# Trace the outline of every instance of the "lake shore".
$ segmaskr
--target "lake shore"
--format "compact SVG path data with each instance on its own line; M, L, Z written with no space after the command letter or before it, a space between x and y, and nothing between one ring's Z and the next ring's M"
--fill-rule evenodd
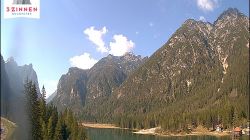
M149 135L154 135L167 137L176 136L199 136L206 135L219 137L226 136L230 136L230 134L223 132L218 133L216 132L211 132L207 133L199 132L183 133L178 133L176 134L172 133L164 134L160 133L144 132L132 132L136 134Z
M188 133L183 132L177 133L163 131L160 127L154 127L156 128L144 129L134 132L133 133L146 135L150 135L167 136L192 136L196 135L198 136L203 135L207 135L219 137L224 136L229 136L230 134L230 132L228 131L219 132L215 131L210 131L203 129L197 128L199 129L194 129L192 132Z
M183 133L185 132L179 133L175 133L162 131L161 128L162 127L154 127L156 128L143 129L139 130L137 129L133 129L134 132L132 132L136 134L149 135L166 136L187 136L198 135L196 136L203 135L207 135L220 137L223 136L229 136L230 134L230 132L229 131L225 131L221 132L211 131L211 132L202 128L202 129L198 127L198 129L194 129L192 132L188 133ZM91 128L108 129L129 129L127 128L122 128L117 126L113 124L104 124L98 123L85 122L81 123L82 126Z
M115 129L123 129L119 127L118 127L113 124L105 124L95 123L85 122L80 124L83 124L81 125L85 127L96 128L101 128L106 129L110 128Z

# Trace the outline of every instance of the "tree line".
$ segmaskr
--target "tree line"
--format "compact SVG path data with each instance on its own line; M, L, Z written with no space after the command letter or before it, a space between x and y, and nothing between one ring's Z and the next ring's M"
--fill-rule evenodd
M181 82L175 82L175 100L173 101L169 100L166 102L163 95L157 94L149 98L143 98L148 94L136 94L141 98L135 98L135 96L126 96L118 100L110 100L104 99L99 101L100 105L94 104L90 104L85 107L82 113L82 119L92 121L106 123L113 123L121 127L136 129L152 128L158 126L167 131L184 131L188 132L190 129L195 128L200 125L210 130L214 130L218 124L225 129L231 130L235 127L239 126L246 127L249 123L250 120L249 115L249 72L248 74L249 66L245 61L240 59L231 59L236 62L231 62L231 64L227 71L227 75L223 75L218 69L214 69L207 74L202 73L194 77L194 84L189 89L185 89L185 86L182 86ZM205 67L197 67L196 72L193 73L199 73L199 71L205 71ZM185 94L184 90L189 90L187 94ZM184 77L181 75L180 79ZM222 83L222 78L224 79Z
M46 104L46 92L44 86L42 88L41 95L39 95L37 91L36 86L32 81L27 81L24 87L25 100L27 112L29 127L28 134L28 138L31 140L83 140L87 140L86 132L85 131L83 127L79 126L79 125L71 110L70 109L66 109L62 112L58 112L56 107L51 104Z

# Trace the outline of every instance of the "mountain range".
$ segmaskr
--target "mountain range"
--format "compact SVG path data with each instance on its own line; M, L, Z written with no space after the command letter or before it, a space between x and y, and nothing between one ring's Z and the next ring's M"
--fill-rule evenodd
M84 120L109 123L111 122L123 127L141 128L159 126L159 125L166 129L172 128L179 129L184 129L183 124L207 125L208 127L215 126L215 124L223 123L225 127L230 127L235 123L246 123L249 114L248 110L249 86L249 18L238 11L237 9L230 8L223 12L214 23L198 21L191 19L186 20L182 25L165 44L143 63L138 63L137 67L124 76L124 72L119 73L113 59L108 61L101 60L90 70L85 72L87 85L84 89L86 94L83 108L76 111L81 111L80 116ZM95 73L99 76L86 76L90 73L98 68L102 70ZM112 63L112 70L108 69L110 63ZM109 56L103 60L108 60ZM208 122L208 117L212 120ZM93 81L91 77L94 77Z
M249 108L248 100L249 98L249 21L248 17L239 12L237 9L230 8L221 14L217 20L212 24L207 22L196 21L192 19L185 21L182 25L172 36L165 45L158 50L142 65L122 83L118 89L116 89L108 101L96 108L90 107L84 111L85 118L93 118L98 121L103 121L108 120L124 127L142 128L147 127L161 126L166 129L172 128L179 129L184 129L183 124L203 124L210 123L210 127L214 124L223 123L225 127L231 127L234 123L243 125L249 117L248 107ZM208 118L213 120L208 122Z
M249 18L234 8L230 8L223 12L214 23L198 21L191 19L186 20L176 31L165 44L149 57L144 57L130 53L120 56L108 55L97 62L92 68L84 70L75 67L69 68L68 72L62 75L58 83L56 90L49 99L50 103L54 104L59 110L70 108L81 120L108 123L114 123L122 127L131 128L147 128L159 126L165 129L186 130L190 126L195 127L202 124L208 128L221 124L226 128L245 124L249 118L249 36ZM1 56L1 82L1 102L2 115L8 115L8 108L12 102L19 98L24 83L27 78L35 82L39 91L36 73L33 69L31 65L18 66L12 57L5 62Z
M128 53L119 57L117 56L109 55L103 58L94 65L91 69L85 70L74 67L68 70L67 74L62 75L57 86L57 90L53 95L54 97L51 102L58 107L59 110L67 108L71 109L75 112L80 112L86 104L95 102L100 99L110 96L115 89L119 87L120 84L128 77L131 72L139 67L147 58L142 58L141 56L137 56L131 53Z

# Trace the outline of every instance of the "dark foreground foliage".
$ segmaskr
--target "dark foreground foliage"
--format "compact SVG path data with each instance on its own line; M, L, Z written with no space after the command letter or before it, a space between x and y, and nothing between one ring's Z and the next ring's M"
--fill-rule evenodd
M25 84L25 91L24 91L26 98L26 104L29 126L30 129L26 131L28 134L28 138L32 140L69 140L67 139L74 140L85 140L87 139L86 134L84 128L78 125L78 123L71 110L66 109L62 112L58 112L56 107L52 105L47 105L45 99L45 89L43 86L42 91L40 97L36 90L36 86L30 81Z

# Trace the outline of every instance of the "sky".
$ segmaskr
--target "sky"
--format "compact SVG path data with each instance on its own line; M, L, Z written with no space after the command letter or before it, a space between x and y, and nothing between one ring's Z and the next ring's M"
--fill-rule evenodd
M57 1L51 0L41 0L40 3L41 10L39 19L23 18L3 19L3 0L1 0L1 53L5 60L12 56L17 61L18 65L28 64L32 63L33 67L37 74L40 88L44 85L47 92L47 97L55 91L59 80L62 74L66 74L70 67L76 67L84 69L89 69L99 60L109 54L117 56L123 55L127 52L132 52L137 55L150 56L165 43L178 28L188 19L193 19L213 23L223 11L230 7L236 8L241 12L248 16L249 14L249 0L61 0Z

